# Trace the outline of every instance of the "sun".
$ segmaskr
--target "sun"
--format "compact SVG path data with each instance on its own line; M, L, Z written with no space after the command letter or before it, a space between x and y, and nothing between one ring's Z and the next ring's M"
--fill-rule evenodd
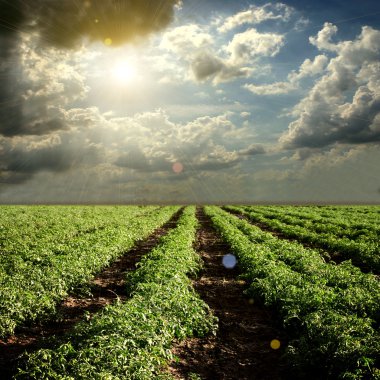
M136 80L137 78L137 68L135 63L129 60L123 60L118 62L112 67L111 72L113 79L118 83L122 85L128 84Z

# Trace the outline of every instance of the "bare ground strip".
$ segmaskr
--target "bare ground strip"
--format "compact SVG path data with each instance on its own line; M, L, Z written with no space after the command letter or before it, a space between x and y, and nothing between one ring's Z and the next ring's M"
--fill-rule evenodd
M230 252L228 246L222 242L213 228L210 220L204 213L202 209L198 208L196 213L201 225L197 235L197 248L204 261L204 269L200 277L192 283L194 287L201 297L210 307L219 320L219 327L216 335L203 338L192 338L176 345L173 352L177 359L170 364L169 372L177 379L234 380L244 380L251 379L270 380L286 379L286 366L282 358L286 344L286 336L276 327L276 323L271 311L261 305L253 304L251 300L243 294L246 285L244 281L238 279L239 268L227 269L222 265L222 257ZM275 340L279 341L281 345L279 349L271 349L271 343Z
M135 270L136 264L140 261L141 257L151 251L158 243L159 239L171 229L175 227L180 216L184 208L182 208L172 216L168 222L154 231L149 237L136 243L134 247L116 260L95 277L90 283L90 289L91 295L86 297L73 295L69 296L57 307L56 319L34 324L17 328L15 334L10 336L6 339L0 341L0 361L1 379L6 380L11 379L16 369L17 359L23 352L32 352L40 348L45 346L46 339L53 336L61 336L72 329L75 324L97 312L107 305L112 304L117 298L122 301L128 298L125 281L126 273Z

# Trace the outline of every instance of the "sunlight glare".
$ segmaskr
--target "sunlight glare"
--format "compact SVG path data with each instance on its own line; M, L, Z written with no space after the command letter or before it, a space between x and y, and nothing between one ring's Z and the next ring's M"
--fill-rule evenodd
M112 69L112 73L113 79L117 82L121 84L128 84L136 80L137 76L137 69L133 62L126 60L124 61L118 62Z

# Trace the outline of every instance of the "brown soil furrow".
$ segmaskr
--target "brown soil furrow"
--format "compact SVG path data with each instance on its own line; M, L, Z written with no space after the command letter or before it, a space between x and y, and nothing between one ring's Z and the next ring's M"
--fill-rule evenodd
M128 298L125 282L126 272L134 270L141 257L153 249L158 243L159 239L171 229L175 227L180 216L184 208L175 213L167 223L153 232L147 239L137 242L133 249L131 249L96 276L90 283L90 289L91 295L86 297L81 296L71 295L64 300L57 308L57 312L53 320L33 324L16 328L16 333L4 340L0 340L0 357L1 379L6 380L11 378L14 372L18 357L25 352L31 352L45 346L47 338L55 336L60 336L72 329L74 325L82 320L91 318L91 315L99 311L107 305L111 304L118 299L122 301Z
M283 332L277 329L275 321L269 310L260 305L254 304L252 300L244 296L243 292L246 287L246 283L238 278L239 268L227 269L222 265L222 257L230 252L229 247L221 241L213 228L210 220L199 207L196 212L201 225L198 234L197 248L204 261L204 268L200 278L193 282L194 287L201 297L210 307L212 311L219 319L219 327L216 335L203 338L192 338L178 344L173 350L178 360L172 361L169 371L177 379L190 379L195 378L194 373L204 380L232 379L253 379L270 380L285 379L285 366L281 359L286 345L286 338ZM270 347L270 342L276 338L282 343L280 349L275 350Z

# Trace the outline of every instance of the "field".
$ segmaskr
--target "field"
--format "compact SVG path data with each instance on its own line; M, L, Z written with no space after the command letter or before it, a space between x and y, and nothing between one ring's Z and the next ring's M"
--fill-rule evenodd
M75 206L0 206L0 366L3 379L273 379L380 379L380 254L379 250L380 206Z

